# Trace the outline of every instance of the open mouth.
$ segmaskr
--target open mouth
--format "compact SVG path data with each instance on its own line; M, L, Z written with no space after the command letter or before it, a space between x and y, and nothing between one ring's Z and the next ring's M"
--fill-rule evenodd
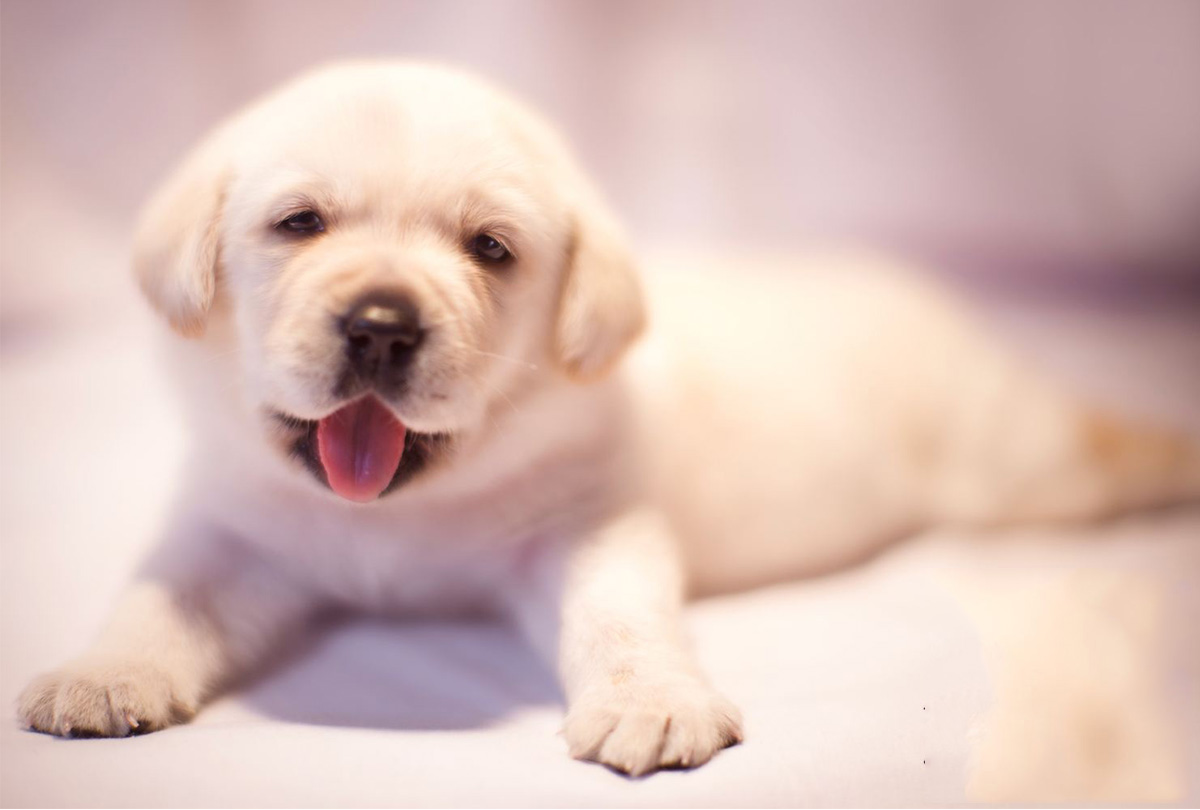
M446 434L420 433L410 430L375 396L364 396L318 420L305 420L277 412L272 414L276 421L297 435L291 445L291 451L315 476L339 496L354 502L366 503L392 491L417 475L448 448L450 437Z

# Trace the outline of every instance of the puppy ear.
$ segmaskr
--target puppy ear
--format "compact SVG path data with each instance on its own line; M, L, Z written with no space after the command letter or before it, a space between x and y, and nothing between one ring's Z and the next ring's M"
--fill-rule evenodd
M189 338L203 335L207 314L214 299L220 248L220 222L228 173L221 139L215 136L192 152L151 198L142 212L134 240L133 263L139 285L156 310L165 317L176 331Z
M599 377L613 365L645 328L646 316L642 291L629 248L618 225L598 201L589 200L588 204L577 207L568 257L568 263L555 327L556 354L569 375L582 381Z

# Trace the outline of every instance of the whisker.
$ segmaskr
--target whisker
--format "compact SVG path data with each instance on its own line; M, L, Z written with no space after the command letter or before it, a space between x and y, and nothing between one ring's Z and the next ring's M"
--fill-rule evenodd
M502 360L526 367L532 371L536 371L540 369L537 365L524 360L482 350L468 346L460 346L480 355Z
M508 356L479 349L459 340L450 339L449 342L454 348L471 352L479 355L502 360L517 365L522 366L531 371L536 371L540 370L538 365L521 359Z
M515 413L521 413L521 409L512 401L510 397L501 390L489 384L482 380L479 381L490 392L497 395L504 400ZM498 423L494 413L491 417L493 428L498 428Z

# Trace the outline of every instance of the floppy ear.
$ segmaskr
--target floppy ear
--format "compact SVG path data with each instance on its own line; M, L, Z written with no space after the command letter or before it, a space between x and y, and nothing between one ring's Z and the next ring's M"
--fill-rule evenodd
M143 210L134 240L133 260L135 273L141 288L156 310L166 318L177 332L190 338L203 335L207 313L214 298L220 249L219 228L228 172L221 138L214 136L199 146L152 197Z
M646 317L642 292L630 251L618 225L591 193L587 202L576 209L566 272L555 327L555 345L557 356L570 376L583 380L596 378L610 368L644 329Z

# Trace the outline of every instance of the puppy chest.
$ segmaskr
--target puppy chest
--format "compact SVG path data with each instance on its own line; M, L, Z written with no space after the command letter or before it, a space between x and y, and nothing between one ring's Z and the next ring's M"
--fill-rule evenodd
M276 563L337 604L355 609L388 614L462 614L488 611L518 563L522 544L513 538L483 530L467 521L366 521L337 516L307 513L286 520L254 521L258 526L242 526L248 540L264 547Z

